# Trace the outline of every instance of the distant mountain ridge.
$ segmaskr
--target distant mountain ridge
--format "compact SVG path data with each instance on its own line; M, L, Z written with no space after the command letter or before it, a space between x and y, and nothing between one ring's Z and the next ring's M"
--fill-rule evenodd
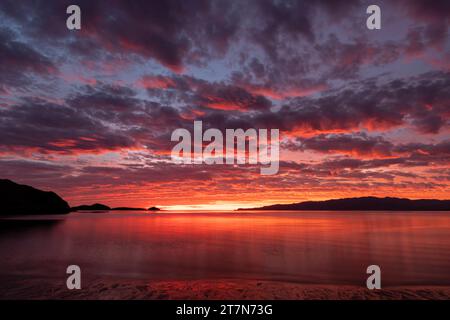
M450 211L450 200L442 200L428 199L412 200L404 198L384 197L386 198L370 197L361 197L357 198L352 198L334 199L323 201L310 201L288 204L278 204L254 208L240 208L239 211L252 210L315 210L346 211L358 210L371 211Z

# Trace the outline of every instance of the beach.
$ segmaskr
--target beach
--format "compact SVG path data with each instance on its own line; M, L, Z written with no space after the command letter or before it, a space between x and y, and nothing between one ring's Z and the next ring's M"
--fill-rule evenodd
M90 281L82 285L81 290L67 290L64 281L50 285L42 280L23 279L7 280L2 282L3 289L0 295L0 299L63 300L71 299L94 300L244 300L406 300L450 300L450 286L415 286L389 287L378 290L368 290L367 288L349 285L315 285L284 282L230 279L185 281L153 281L122 279L112 279L104 278Z

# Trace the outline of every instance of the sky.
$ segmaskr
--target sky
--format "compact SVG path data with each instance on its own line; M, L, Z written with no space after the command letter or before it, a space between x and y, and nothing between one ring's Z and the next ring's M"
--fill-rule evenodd
M169 209L227 209L357 196L390 196L413 198L450 198L450 0L355 1L200 0L182 1L17 1L1 0L0 8L0 177L58 193L73 206L100 202L111 206L158 207ZM193 120L202 120L204 128L280 129L280 169L277 175L260 175L260 165L182 165L173 163L170 153L175 144L170 138L174 129L183 128L193 131ZM66 7L76 3L81 9L81 30L67 30ZM376 3L381 9L381 30L368 30L366 7Z

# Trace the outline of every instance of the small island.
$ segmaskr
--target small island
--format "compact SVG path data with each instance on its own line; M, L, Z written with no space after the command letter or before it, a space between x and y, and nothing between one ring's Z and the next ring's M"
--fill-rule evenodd
M103 204L97 203L90 205L84 205L76 206L71 208L71 211L108 211L112 209L110 207Z
M147 209L143 208L127 207L126 206L122 207L116 207L112 208L106 205L99 203L94 203L96 204L88 205L84 205L76 206L71 208L71 211L160 211L160 209L156 207L151 207Z

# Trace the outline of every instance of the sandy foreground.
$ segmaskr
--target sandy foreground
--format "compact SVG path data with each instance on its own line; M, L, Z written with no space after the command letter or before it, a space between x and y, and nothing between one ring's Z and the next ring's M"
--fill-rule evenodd
M415 300L430 299L437 300L450 299L450 287L426 286L387 287L380 290L369 290L362 287L333 285L315 285L268 281L246 280L200 280L178 281L157 281L102 279L87 281L83 284L81 290L67 290L65 282L49 285L48 281L29 279L25 280L20 279L1 281L0 292L0 299L128 299L141 299L145 300L174 299L204 300L227 299L233 300L242 299L280 299L295 300L299 299L312 300L330 299L335 300L360 300L373 299L396 300L411 299Z

